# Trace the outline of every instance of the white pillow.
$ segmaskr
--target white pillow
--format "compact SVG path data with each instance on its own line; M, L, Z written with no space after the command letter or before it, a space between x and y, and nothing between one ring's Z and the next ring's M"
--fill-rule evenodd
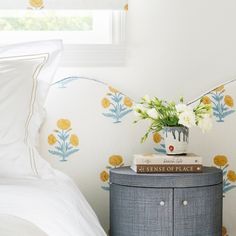
M53 174L53 170L47 162L41 158L35 147L39 128L42 122L43 108L44 103L47 96L48 90L59 61L62 47L62 42L59 40L47 41L29 43L0 47L0 137L0 177L39 177L48 178Z

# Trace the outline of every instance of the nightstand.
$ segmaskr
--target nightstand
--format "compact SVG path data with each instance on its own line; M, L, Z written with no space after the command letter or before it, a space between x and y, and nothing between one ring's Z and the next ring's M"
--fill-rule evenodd
M110 170L110 228L111 236L221 236L222 224L222 205L223 193L222 184L223 176L221 170L213 167L204 167L202 173L188 173L146 174L137 174L128 167L123 167Z

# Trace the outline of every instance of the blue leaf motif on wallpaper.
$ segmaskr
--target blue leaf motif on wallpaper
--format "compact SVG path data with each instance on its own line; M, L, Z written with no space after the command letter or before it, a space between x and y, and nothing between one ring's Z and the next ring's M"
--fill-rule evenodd
M113 121L113 123L120 123L123 117L125 116L132 111L133 101L128 97L123 94L114 88L110 86L109 87L109 93L107 93L106 97L103 98L101 102L102 107L108 111L101 113L106 117L111 118Z
M53 133L48 136L48 144L52 146L53 149L49 149L48 152L53 155L60 157L60 161L67 161L69 156L79 151L79 150L80 149L76 148L79 144L79 139L77 135L75 134L71 134L72 129L71 128L71 122L67 119L61 119L57 121L57 128L59 129L55 129Z
M234 113L236 111L232 108L234 107L234 102L233 98L229 95L225 95L225 90L224 86L221 86L217 88L209 93L210 98L207 96L203 97L202 100L205 103L212 103L213 113L213 114L216 118L216 121L219 122L224 122L225 118L230 115Z
M64 89L68 87L68 85L75 81L84 80L86 80L101 84L102 85L108 87L109 91L110 92L105 95L107 96L102 99L102 106L106 111L102 113L105 117L112 119L114 123L120 123L125 116L129 113L132 112L133 101L127 96L105 83L99 80L91 78L80 76L71 76L62 79L52 84L51 86L56 86L61 89Z

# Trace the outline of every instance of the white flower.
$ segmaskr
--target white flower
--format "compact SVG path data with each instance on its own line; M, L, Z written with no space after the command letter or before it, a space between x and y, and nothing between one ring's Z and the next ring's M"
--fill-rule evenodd
M207 114L206 114L200 119L199 120L198 125L199 129L200 127L203 133L207 132L211 129L213 125L212 123L212 119L211 115Z
M186 105L187 104L180 103L175 106L178 114L179 120L179 124L183 125L189 128L196 125L196 118L195 114L192 109L192 108Z
M142 98L145 102L150 103L151 99L150 99L149 95L146 95Z
M134 107L134 112L135 116L138 116L136 117L140 116L140 113L142 113L146 111L146 108L141 104L136 104Z
M181 113L185 111L190 110L190 109L186 104L180 103L181 104L177 104L175 107L178 113Z
M183 125L189 128L196 125L196 119L195 114L192 110L188 109L189 110L186 110L179 114L179 124Z
M158 114L155 108L153 108L146 111L146 113L149 114L147 115L153 119L157 119L158 118Z

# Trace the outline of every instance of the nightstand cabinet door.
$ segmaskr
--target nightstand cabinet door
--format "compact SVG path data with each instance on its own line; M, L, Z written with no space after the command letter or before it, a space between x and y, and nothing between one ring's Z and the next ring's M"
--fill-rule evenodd
M131 187L123 186L115 184L111 184L110 199L111 204L110 208L110 212L111 236L173 236L172 228L173 229L172 219L173 207L173 189L171 188L160 189L156 188L149 188Z
M222 183L217 185L204 187L186 188L178 188L174 189L174 236L221 236L222 216Z

